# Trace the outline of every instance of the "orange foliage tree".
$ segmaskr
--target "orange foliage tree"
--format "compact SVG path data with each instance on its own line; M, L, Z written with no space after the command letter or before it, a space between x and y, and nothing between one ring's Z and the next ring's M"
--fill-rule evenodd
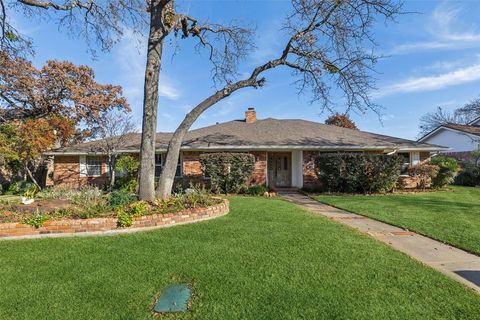
M96 82L94 72L90 67L83 65L77 66L70 62L49 61L40 69L35 68L31 62L19 57L13 58L5 52L0 52L0 123L0 141L8 141L8 150L3 150L9 160L20 163L21 167L31 180L38 184L30 169L38 167L35 163L40 157L42 153L55 147L67 145L97 135L100 121L112 110L130 111L129 106L122 94L122 88L118 86L100 84Z
M354 129L358 130L358 129L356 125L347 115L337 113L333 115L332 115L326 119L325 124L332 125L345 128Z

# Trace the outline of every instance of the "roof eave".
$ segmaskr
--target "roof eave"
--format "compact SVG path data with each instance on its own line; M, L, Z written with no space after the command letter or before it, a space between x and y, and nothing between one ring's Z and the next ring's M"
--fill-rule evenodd
M419 147L384 146L347 146L335 145L329 146L307 145L259 145L243 146L226 145L222 146L194 147L184 146L180 149L183 151L218 151L222 150L249 151L259 151L268 150L272 151L279 150L311 150L334 151L342 150L355 151L395 150L400 152L415 151L447 151L451 148L437 146ZM106 155L106 152L88 151L52 151L44 153L44 155L49 156L62 155L66 156L71 155ZM139 153L140 149L133 149L131 150L118 150L117 153ZM167 152L166 148L160 148L155 150L158 152Z

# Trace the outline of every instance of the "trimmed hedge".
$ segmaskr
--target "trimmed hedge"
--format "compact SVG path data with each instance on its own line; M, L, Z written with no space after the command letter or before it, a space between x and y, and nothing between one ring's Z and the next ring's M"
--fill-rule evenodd
M238 193L246 184L253 172L255 161L254 155L246 153L208 153L200 155L200 160L204 176L210 178L211 186L212 191L219 193Z
M366 193L385 192L391 191L395 186L399 176L403 161L401 157L393 155L354 153L322 153L317 156L315 160L316 165L315 170L324 191L333 192L343 192L347 193L360 192Z

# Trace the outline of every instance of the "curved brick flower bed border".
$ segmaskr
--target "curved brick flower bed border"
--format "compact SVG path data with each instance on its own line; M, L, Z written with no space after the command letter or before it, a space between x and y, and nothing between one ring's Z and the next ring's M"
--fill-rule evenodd
M119 228L117 225L117 218L68 219L46 221L43 226L36 228L29 225L16 223L0 223L0 239L21 238L27 237L29 238L81 234L118 233L132 232L142 230L166 227L181 224L192 223L200 221L207 220L225 215L229 212L229 201L222 198L223 202L206 208L189 209L170 214L156 214L133 218L133 225L128 228Z

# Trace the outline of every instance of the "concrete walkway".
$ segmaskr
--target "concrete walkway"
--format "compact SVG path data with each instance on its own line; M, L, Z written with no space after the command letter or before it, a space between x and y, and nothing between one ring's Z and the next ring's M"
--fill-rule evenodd
M280 196L289 201L300 205L308 210L325 216L335 221L349 226L367 234L379 240L429 266L458 281L473 289L480 294L480 257L421 235L381 222L359 215L351 213L323 204L297 192L280 192Z

